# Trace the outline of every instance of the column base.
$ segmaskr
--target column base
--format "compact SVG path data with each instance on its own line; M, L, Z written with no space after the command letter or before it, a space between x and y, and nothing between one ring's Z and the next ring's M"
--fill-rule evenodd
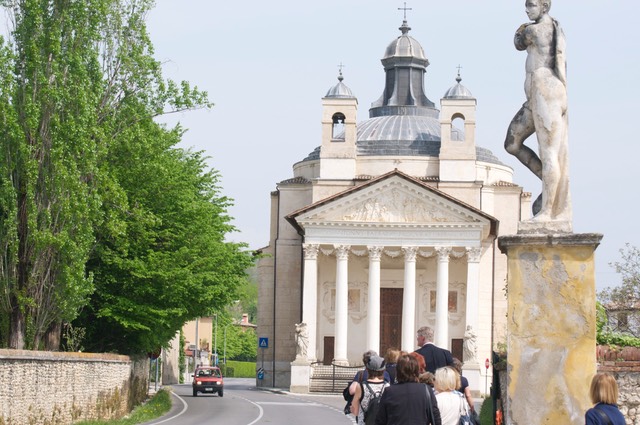
M335 364L341 366L350 366L348 359L334 359L333 362Z

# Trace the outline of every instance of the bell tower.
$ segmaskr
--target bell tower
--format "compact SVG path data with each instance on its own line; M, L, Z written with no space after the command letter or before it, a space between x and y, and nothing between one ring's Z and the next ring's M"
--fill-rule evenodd
M320 152L320 179L349 180L353 179L356 174L356 152L357 130L356 126L357 112L357 99L343 82L342 69L338 77L339 82L329 90L322 100L322 140Z
M441 127L441 144L439 156L440 168L440 182L453 182L476 181L476 149L475 140L476 118L476 100L467 88L461 85L461 77L458 71L457 83L447 91L441 101L440 123ZM463 129L455 128L453 122L459 118L463 124Z

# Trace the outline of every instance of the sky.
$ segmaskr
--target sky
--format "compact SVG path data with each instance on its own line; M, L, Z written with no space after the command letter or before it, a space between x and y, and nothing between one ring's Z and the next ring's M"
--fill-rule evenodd
M358 99L358 122L366 120L371 103L378 99L384 89L384 71L380 61L387 46L400 35L404 2L393 0L306 0L246 0L242 2L203 0L158 0L148 17L148 30L166 78L187 81L208 92L213 108L176 114L163 120L168 125L179 123L187 130L179 147L203 151L210 158L208 164L221 174L222 194L235 200L229 212L238 231L228 236L230 241L247 243L254 250L269 245L270 194L278 182L293 177L292 166L321 144L321 99L337 81L339 64L343 65L344 82ZM636 27L640 5L637 1L554 0L550 14L560 22L567 40L570 175L574 233L603 233L602 241L596 252L596 288L619 285L620 277L609 264L620 260L625 243L640 247L637 193L631 186L640 180L640 132L635 125L640 106L640 51ZM523 90L525 53L515 50L512 36L520 24L528 22L523 1L509 0L478 1L474 0L423 1L406 3L410 35L421 44L430 63L425 78L425 95L439 107L441 96L454 84L459 65L463 84L477 99L476 144L489 149L514 170L513 180L536 198L541 183L503 147L507 126L526 98ZM526 143L537 151L537 143L534 136Z

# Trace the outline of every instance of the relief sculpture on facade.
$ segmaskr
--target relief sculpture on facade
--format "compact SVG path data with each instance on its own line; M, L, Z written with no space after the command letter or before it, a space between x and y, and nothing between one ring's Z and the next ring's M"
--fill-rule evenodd
M452 221L450 215L419 198L411 196L397 188L394 188L389 191L381 193L376 196L363 201L346 211L341 220L348 221L387 222L447 222Z

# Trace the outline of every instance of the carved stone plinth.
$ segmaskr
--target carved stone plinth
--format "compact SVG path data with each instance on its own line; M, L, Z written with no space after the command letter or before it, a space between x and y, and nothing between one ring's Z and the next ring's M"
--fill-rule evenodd
M565 234L561 235L520 235L499 237L498 242L499 249L508 256L508 314L507 337L508 386L505 406L505 423L517 425L565 424L584 425L584 412L590 407L589 384L596 371L595 347L596 339L594 253L603 235L598 234Z

